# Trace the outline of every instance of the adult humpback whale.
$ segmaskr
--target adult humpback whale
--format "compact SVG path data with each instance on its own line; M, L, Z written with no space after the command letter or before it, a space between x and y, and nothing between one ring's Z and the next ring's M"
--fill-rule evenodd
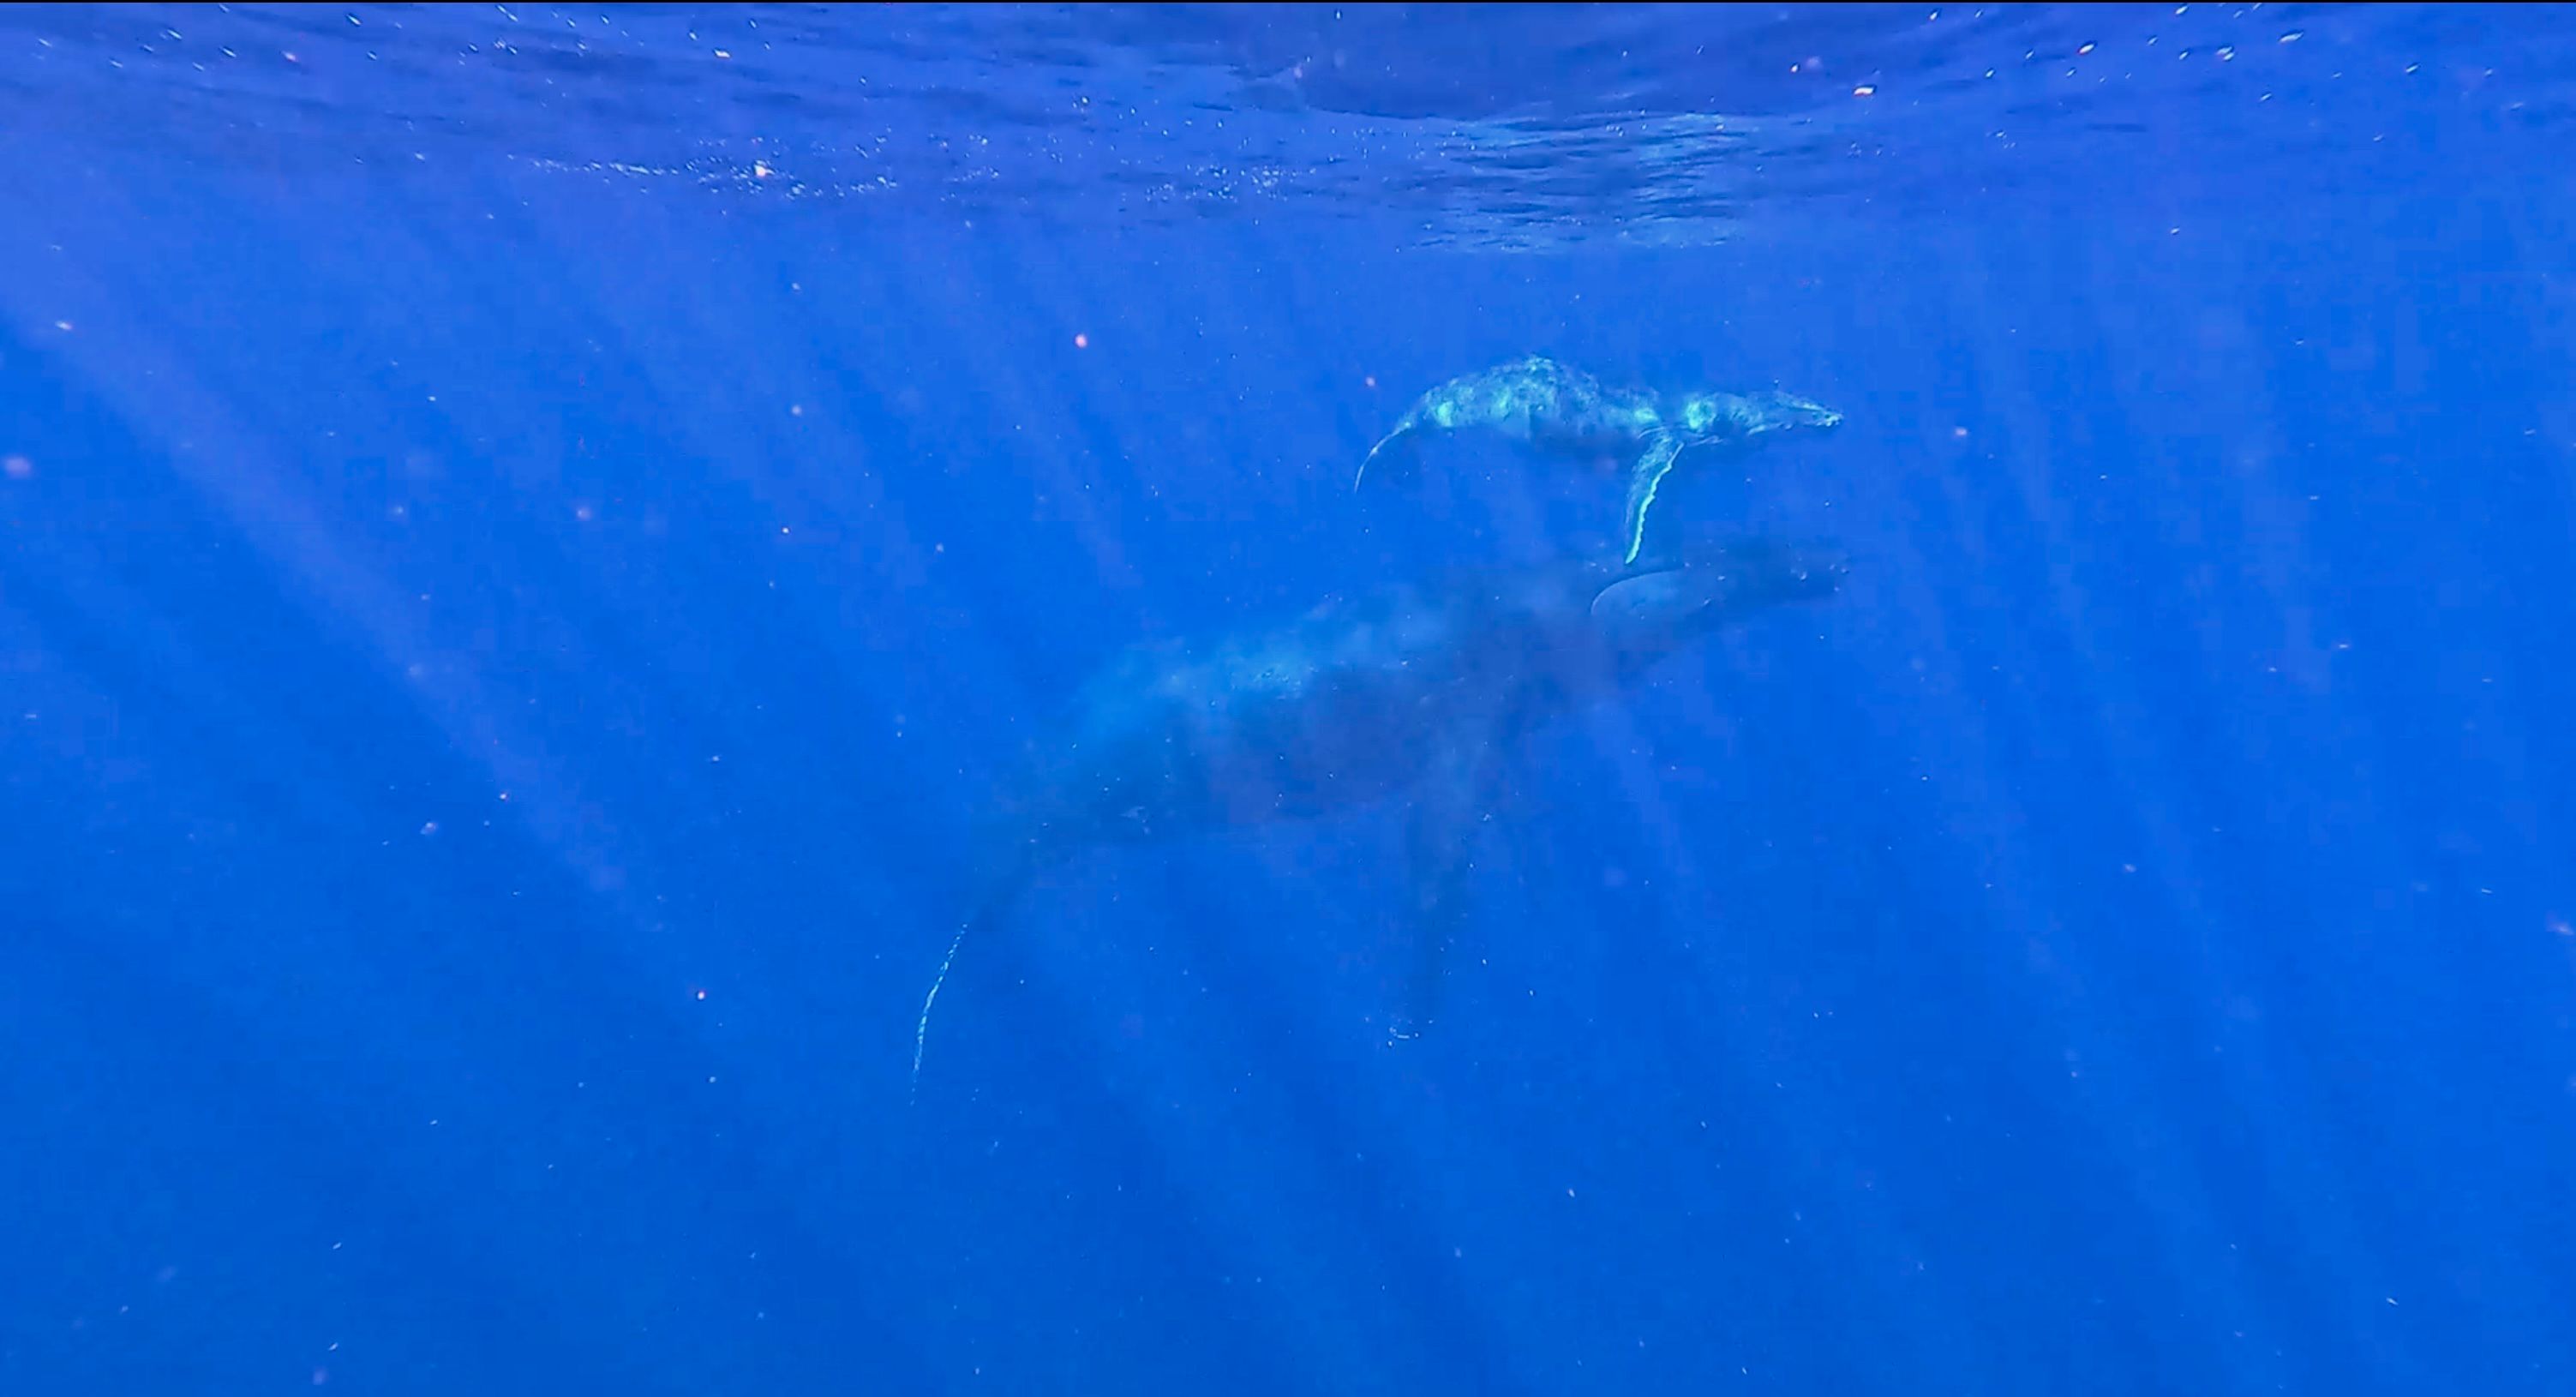
M1462 917L1472 833L1493 792L1498 758L1513 739L1588 702L1612 695L1663 659L1758 611L1835 592L1848 564L1832 544L1759 539L1684 550L1674 565L1631 572L1589 557L1524 568L1460 572L1435 585L1399 585L1331 600L1286 623L1209 638L1134 646L1095 673L986 813L973 914L951 943L921 1008L912 1073L917 1090L932 1008L960 949L1047 869L1096 846L1166 840L1229 828L1324 816L1398 796L1406 797L1414 965L1397 1032L1408 1037L1432 1016L1448 936Z

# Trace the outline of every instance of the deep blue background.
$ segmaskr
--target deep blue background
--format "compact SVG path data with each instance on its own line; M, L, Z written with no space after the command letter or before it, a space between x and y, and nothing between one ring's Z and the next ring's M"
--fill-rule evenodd
M0 924L0 1392L1002 1392L2561 1393L2576 1381L2576 881L2572 204L2474 82L2406 107L2358 100L2343 188L2283 154L2272 181L2177 142L2126 143L2079 187L1940 182L1907 156L1908 197L1757 206L1724 245L1421 248L1413 216L1017 220L581 179L528 162L313 170L79 143L63 110L0 147L0 211ZM1107 648L1564 528L1580 490L1523 470L1354 499L1349 470L1415 391L1455 371L1538 350L1611 374L1792 386L1848 413L1836 436L1777 447L1681 496L1700 519L1838 535L1859 559L1843 598L1746 628L1525 754L1440 1031L1391 1051L1368 958L1403 896L1394 825L1372 817L1083 862L966 957L942 1000L920 1105L904 1104L914 1008L964 903L965 822L1033 718ZM1248 72L1281 66L1238 15Z

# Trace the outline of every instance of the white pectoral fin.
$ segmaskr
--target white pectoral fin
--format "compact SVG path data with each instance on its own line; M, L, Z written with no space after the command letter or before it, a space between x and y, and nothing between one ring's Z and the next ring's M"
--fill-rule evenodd
M1409 811L1406 829L1410 905L1400 923L1404 944L1394 947L1400 980L1399 1001L1392 1016L1393 1037L1415 1038L1440 1012L1449 947L1470 909L1469 884L1478 831L1493 792L1495 768L1489 733L1482 728L1449 735Z
M1409 415L1371 448L1354 477L1353 490L1357 491L1373 470L1381 477L1391 474L1401 477L1412 474L1419 462L1418 422L1413 414Z
M1002 919L1013 900L1027 887L1036 866L1024 847L1017 849L1008 862L986 880L970 916L954 934L929 986L917 1018L915 1047L910 1071L910 1097L917 1102L932 1013L960 953L970 940L981 941L985 933Z
M1647 517L1662 484L1685 444L1679 435L1667 432L1653 437L1630 469L1622 518L1623 564L1634 564L1642 549Z

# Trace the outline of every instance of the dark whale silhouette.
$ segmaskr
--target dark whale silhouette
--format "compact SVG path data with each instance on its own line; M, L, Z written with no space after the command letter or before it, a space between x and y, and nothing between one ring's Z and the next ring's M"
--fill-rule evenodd
M1667 657L1760 611L1833 594L1848 569L1844 554L1828 543L1756 539L1681 550L1676 564L1631 571L1597 558L1457 572L1436 583L1391 586L1330 600L1285 623L1127 649L1080 687L1045 740L1030 744L1025 761L984 812L972 915L951 943L921 1009L912 1075L917 1088L932 1008L961 947L999 919L1041 873L1087 850L1325 816L1400 797L1407 802L1413 960L1397 1033L1411 1037L1434 1013L1444 949L1462 915L1471 836L1490 803L1500 751L1532 729L1618 691Z

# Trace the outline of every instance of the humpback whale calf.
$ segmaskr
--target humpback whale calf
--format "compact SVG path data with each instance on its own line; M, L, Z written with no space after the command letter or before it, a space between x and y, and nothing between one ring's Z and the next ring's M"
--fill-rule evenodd
M1471 838L1496 785L1498 759L1515 738L1637 680L1658 662L1759 611L1833 594L1848 569L1844 555L1829 543L1766 539L1684 548L1673 565L1630 571L1599 557L1459 572L1436 584L1399 584L1330 600L1287 622L1194 641L1165 641L1130 647L1079 688L1046 741L1030 744L1025 765L986 810L971 915L950 944L921 1008L911 1077L917 1093L932 1008L962 946L996 921L1043 872L1087 850L1323 816L1395 798L1406 800L1411 948L1396 1033L1409 1037L1432 1016L1448 936L1463 915Z
M1755 446L1769 433L1794 429L1830 429L1840 424L1841 414L1811 400L1774 389L1745 394L1707 391L1673 397L1607 384L1588 373L1540 356L1531 357L1454 378L1426 392L1370 450L1353 482L1356 490L1375 466L1381 475L1409 471L1416 462L1423 433L1482 430L1521 442L1549 455L1585 459L1608 456L1628 461L1622 517L1622 561L1633 565L1642 550L1647 517L1665 477L1686 448Z

